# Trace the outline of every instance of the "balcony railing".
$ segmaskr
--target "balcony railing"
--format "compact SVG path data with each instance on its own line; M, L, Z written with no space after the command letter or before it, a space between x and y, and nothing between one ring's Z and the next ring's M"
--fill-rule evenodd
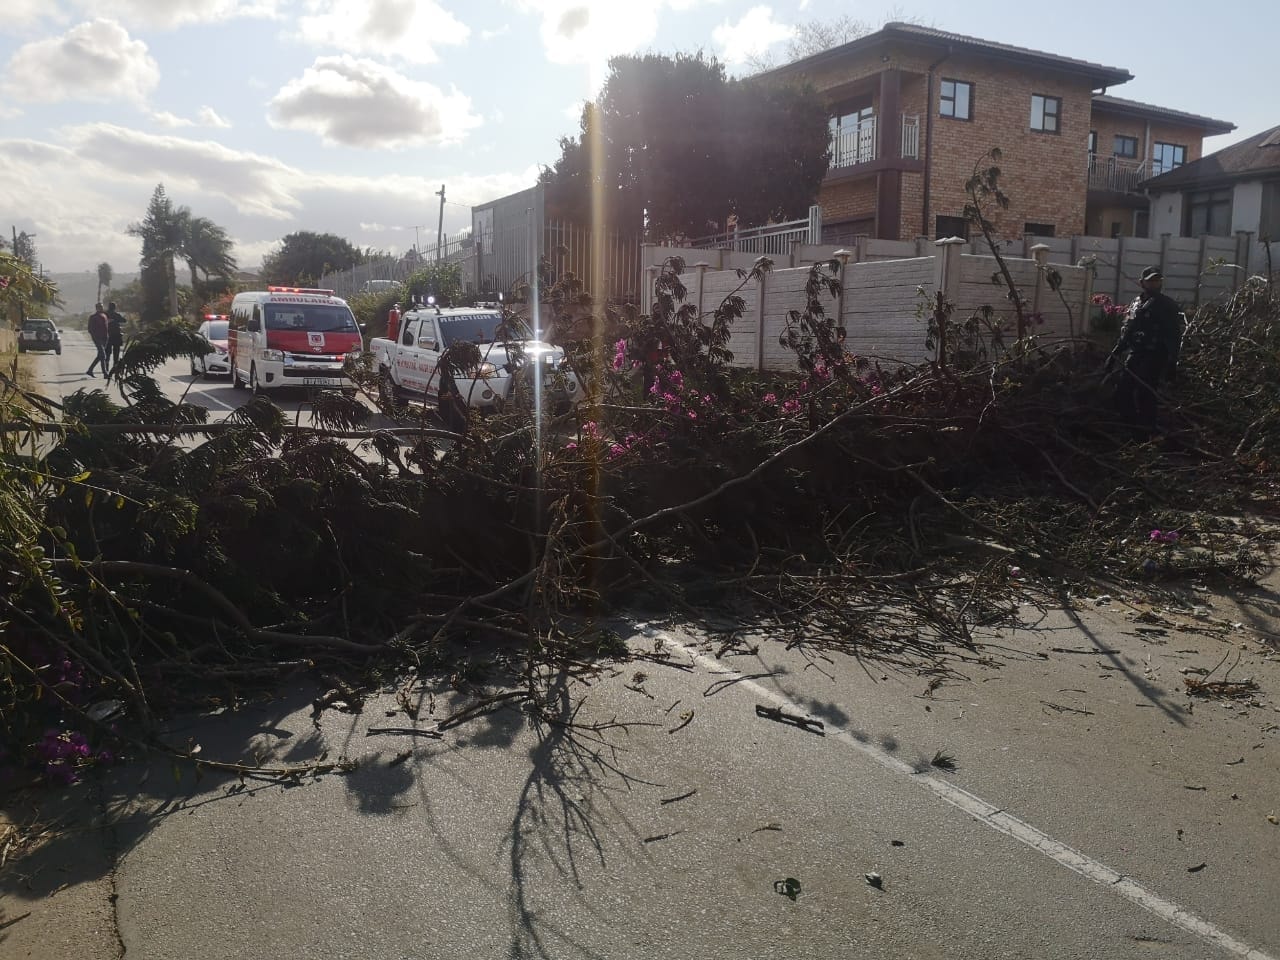
M1140 183L1154 175L1150 161L1089 154L1088 185L1090 189L1111 191L1121 193L1138 193Z
M882 118L869 117L853 125L841 128L831 134L830 145L831 158L830 169L840 169L870 162L878 158L877 121ZM916 115L902 115L901 120L901 157L918 160L920 153L920 118Z

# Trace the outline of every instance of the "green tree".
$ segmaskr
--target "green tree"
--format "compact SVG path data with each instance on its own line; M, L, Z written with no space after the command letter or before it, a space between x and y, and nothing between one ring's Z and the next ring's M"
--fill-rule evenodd
M590 224L593 204L600 203L609 227L645 231L653 240L677 234L696 235L722 230L730 213L744 226L803 216L815 199L829 163L827 117L824 101L812 88L727 79L723 65L700 54L671 57L655 55L617 57L610 61L610 72L598 101L584 107L578 137L561 139L561 158L539 178L546 188L548 215Z
M37 251L34 242L34 235L23 231L16 234L13 250L14 255L29 266L33 268L37 266Z
M47 307L60 305L56 284L38 275L27 261L9 252L0 251L0 314L12 324L18 324L29 315L31 306L40 306L43 312L38 315L48 315Z
M101 301L104 289L109 290L113 275L113 270L111 266L108 262L100 262L97 267L97 272L98 286L96 299Z
M166 318L165 307L168 317L179 316L179 306L174 259L183 256L190 213L186 207L177 207L167 195L162 184L158 184L149 203L144 220L129 226L126 232L143 240L140 263L142 282L146 300L142 314L144 322L149 324Z
M347 240L332 234L300 231L284 236L279 249L265 256L262 268L262 279L269 284L316 286L326 272L346 270L364 261L364 254Z
M201 301L199 273L204 273L204 295L227 288L237 263L231 254L232 244L225 230L207 218L194 216L186 206L176 206L160 184L155 189L144 219L128 228L129 234L142 239L141 280L144 302L140 313L144 323L149 324L182 314L185 303ZM190 270L192 282L190 296L180 298L176 270L176 260L183 260ZM224 281L220 284L211 284L211 277Z

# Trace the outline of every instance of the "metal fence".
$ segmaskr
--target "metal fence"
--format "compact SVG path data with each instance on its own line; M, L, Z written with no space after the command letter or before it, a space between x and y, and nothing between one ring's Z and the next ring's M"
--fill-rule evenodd
M777 257L789 255L794 243L820 243L822 232L820 206L813 205L810 209L808 218L750 228L739 229L693 239L678 245L696 249L717 249Z

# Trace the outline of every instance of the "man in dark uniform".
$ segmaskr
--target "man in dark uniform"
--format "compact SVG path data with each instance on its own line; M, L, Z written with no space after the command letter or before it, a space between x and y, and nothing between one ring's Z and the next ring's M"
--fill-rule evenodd
M1157 402L1156 390L1162 378L1174 381L1182 332L1181 312L1176 302L1161 292L1163 278L1159 267L1147 267L1140 276L1142 292L1129 307L1118 341L1106 363L1107 373L1111 371L1118 358L1122 357L1123 366L1115 397L1117 409L1139 436L1149 437L1156 432Z
M125 317L119 312L115 302L110 302L107 307L106 313L108 320L108 352L111 358L111 370L115 369L119 362L124 339L124 327L127 322Z

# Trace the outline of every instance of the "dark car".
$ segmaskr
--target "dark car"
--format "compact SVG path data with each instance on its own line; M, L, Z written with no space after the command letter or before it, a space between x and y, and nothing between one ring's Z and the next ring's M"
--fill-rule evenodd
M50 319L27 319L23 323L19 332L18 343L18 352L39 351L52 351L59 355L62 351L61 333Z

